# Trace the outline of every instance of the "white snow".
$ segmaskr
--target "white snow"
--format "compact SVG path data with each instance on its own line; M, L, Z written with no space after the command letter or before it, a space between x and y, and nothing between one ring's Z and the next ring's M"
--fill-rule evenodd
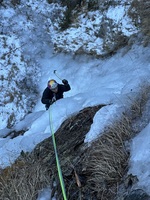
M86 107L101 104L106 105L95 114L91 127L85 138L85 143L90 143L99 136L100 136L106 126L122 114L125 108L130 105L132 99L137 95L143 84L150 85L150 62L149 57L150 53L150 49L135 45L126 55L122 56L122 51L107 59L103 60L94 58L87 56L74 56L61 53L55 55L51 46L44 46L44 51L40 54L34 54L36 61L40 67L40 71L37 77L37 86L39 93L34 110L21 121L18 120L14 127L10 129L6 128L9 112L13 110L17 113L18 119L22 119L22 110L16 110L14 102L4 105L1 102L0 123L0 167L4 168L11 165L18 157L21 151L27 152L31 152L38 143L51 135L49 124L49 112L51 112L54 131L56 131L64 120ZM150 123L133 139L131 146L131 150L130 167L129 172L137 176L139 180L138 184L142 188L150 195L150 171L149 167L150 161ZM55 40L61 44L62 39L66 41L66 48L78 49L82 44L87 43L87 49L99 47L95 50L99 53L102 40L89 36L95 32L93 26L94 20L91 24L88 16L80 16L79 21L83 22L80 27L68 29L60 34L53 27L49 28L54 31L51 35L53 44ZM60 83L62 82L52 72L56 70L61 78L68 80L71 86L71 91L65 93L64 98L53 104L47 112L44 106L41 102L41 96L44 89L46 88L48 80L54 78ZM121 22L120 28L128 35L135 32L135 28L128 17L124 18L125 14L125 10L122 6L108 9L108 17L116 20L116 24ZM17 76L22 76L25 72L24 63L18 60L22 53L18 48L17 55L12 56L13 62L18 63L18 72ZM11 131L19 131L24 130L24 135L11 139L9 137L3 138ZM20 46L19 41L12 35L6 39L10 46L14 45L15 48ZM48 188L39 194L38 200L49 200L50 189ZM2 59L0 69L4 77L8 76L9 65L3 66L7 64ZM12 16L15 15L14 10L10 7L4 14L7 23ZM36 1L30 1L33 11L37 6L41 5L40 11L46 7ZM101 21L102 16L99 12L95 12L95 23L98 25ZM8 95L4 96L1 91L0 98L6 101L10 100ZM30 43L33 52L37 52L36 42L33 47ZM1 54L8 49L0 48ZM28 22L29 29L34 26ZM70 45L76 40L76 44L73 46ZM4 80L0 85L8 83ZM130 33L126 31L130 27ZM4 40L4 36L1 36L1 40ZM14 82L14 87L18 88ZM26 102L23 98L21 101ZM47 9L47 13L51 12Z

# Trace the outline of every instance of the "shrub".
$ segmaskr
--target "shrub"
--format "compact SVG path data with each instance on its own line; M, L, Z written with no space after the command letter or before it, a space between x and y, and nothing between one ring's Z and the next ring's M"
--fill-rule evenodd
M64 13L64 17L61 22L60 24L60 28L62 31L67 29L67 27L68 29L71 23L72 11L72 9L69 5L66 9L66 11Z

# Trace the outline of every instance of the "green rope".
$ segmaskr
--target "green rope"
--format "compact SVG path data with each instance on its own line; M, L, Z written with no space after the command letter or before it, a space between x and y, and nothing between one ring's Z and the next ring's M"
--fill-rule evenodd
M57 167L60 183L62 192L64 200L67 200L65 188L64 181L63 179L62 172L59 161L57 150L56 146L56 142L54 134L53 127L52 119L51 106L49 109L49 114L50 128L52 134L52 138L54 149L56 160Z

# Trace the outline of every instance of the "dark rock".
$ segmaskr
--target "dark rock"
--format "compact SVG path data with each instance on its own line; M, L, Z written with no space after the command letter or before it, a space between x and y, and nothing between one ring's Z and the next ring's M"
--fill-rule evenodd
M150 200L150 196L145 192L141 189L136 189L138 190L134 190L132 191L127 195L126 196L124 199L125 200Z

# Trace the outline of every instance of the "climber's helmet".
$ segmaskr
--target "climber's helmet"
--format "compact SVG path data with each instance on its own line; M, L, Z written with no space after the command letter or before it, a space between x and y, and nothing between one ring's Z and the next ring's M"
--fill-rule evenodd
M53 91L56 91L58 88L58 83L53 79L52 79L48 81L48 88Z

